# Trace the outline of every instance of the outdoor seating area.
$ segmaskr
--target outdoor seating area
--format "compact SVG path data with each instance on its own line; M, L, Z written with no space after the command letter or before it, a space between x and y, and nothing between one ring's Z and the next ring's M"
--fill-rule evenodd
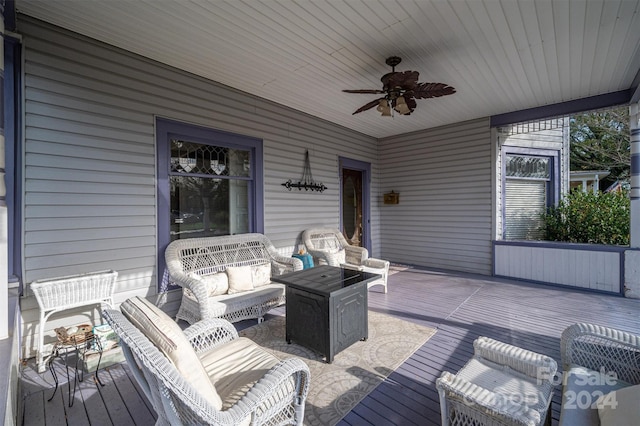
M574 363L589 367L584 360L585 348L601 348L605 340L589 336L607 334L619 343L604 357L617 359L630 368L620 380L637 383L638 343L640 324L629 314L640 309L640 301L555 287L522 283L480 276L440 272L393 265L389 280L393 292L369 292L369 309L437 329L437 333L337 423L342 426L360 424L416 424L432 425L446 424L441 416L441 402L436 383L445 372L473 371L467 364L509 365L505 374L524 365L541 366L552 377L557 362L559 375ZM128 362L105 368L100 376L104 386L85 380L77 391L73 408L66 405L70 396L64 385L52 402L46 402L52 388L45 376L26 369L22 376L23 400L23 424L57 424L51 420L61 413L65 419L62 424L81 424L99 413L113 424L147 424L149 417L171 422L171 418L216 420L221 423L244 420L252 409L240 406L223 415L207 400L190 394L194 385L188 385L179 370L151 341L162 336L140 329L160 324L176 331L176 323L143 299L134 298L124 303L121 310L105 310L105 317L124 340ZM219 345L223 347L237 340L237 331L255 324L254 320L239 321L229 328L223 320L206 320L185 329L184 339L195 344L196 360L215 359L215 355L203 355ZM567 424L562 407L563 383L553 380L551 403L539 413L540 422L519 424L542 424L547 412L552 425ZM229 388L221 384L214 387L223 402L228 395ZM266 314L266 320L284 314L284 307L276 307ZM302 414L291 406L285 411L294 417ZM256 387L263 397L273 386ZM210 331L216 329L214 338L197 338ZM631 356L624 356L620 344L630 349ZM279 363L276 359L262 359L271 366ZM601 324L603 328L581 325L575 323ZM168 407L179 407L185 412L172 412ZM414 296L418 292L431 296L419 299ZM247 348L261 352L249 342L245 342ZM484 379L506 376L490 373ZM545 310L539 308L539 300L545 300ZM170 335L175 344L180 335ZM304 377L304 367L300 367L300 377ZM294 392L307 392L302 387ZM185 404L184 399L197 402ZM141 323L134 325L136 316ZM259 380L255 376L247 382Z

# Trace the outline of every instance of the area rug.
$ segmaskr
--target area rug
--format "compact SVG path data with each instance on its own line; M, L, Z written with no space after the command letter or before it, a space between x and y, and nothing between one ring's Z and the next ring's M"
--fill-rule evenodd
M299 357L308 364L311 374L310 388L305 408L305 426L334 425L431 337L437 330L415 324L380 313L369 311L369 337L367 341L359 341L336 355L332 364L324 362L321 355L294 343L288 345L285 340L285 317L279 316L252 327L243 330L238 334L249 338L270 351L280 358Z

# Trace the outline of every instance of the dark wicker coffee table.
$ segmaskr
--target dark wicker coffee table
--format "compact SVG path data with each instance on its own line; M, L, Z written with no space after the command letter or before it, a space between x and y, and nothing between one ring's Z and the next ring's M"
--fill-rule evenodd
M286 339L288 343L295 342L310 349L317 351L325 356L328 364L333 361L334 355L359 340L366 340L368 336L368 300L367 283L380 277L380 275L361 271L323 265L317 267L272 277L272 281L286 284Z

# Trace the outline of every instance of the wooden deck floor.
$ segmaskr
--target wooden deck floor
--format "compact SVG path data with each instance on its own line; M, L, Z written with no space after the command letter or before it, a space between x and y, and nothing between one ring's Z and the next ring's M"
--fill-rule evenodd
M384 294L372 289L369 294L369 309L437 328L438 332L345 417L338 425L440 425L440 411L435 382L443 370L457 372L472 354L472 341L482 335L546 354L560 362L559 340L562 330L572 323L581 321L592 322L640 334L640 301L547 286L533 285L486 277L413 269L408 269L389 276L389 294ZM105 386L96 385L90 375L81 385L72 408L66 406L69 396L64 382L52 402L46 402L52 392L52 382L47 374L37 375L30 364L22 372L21 392L24 425L149 425L154 423L155 414L130 375L126 364L120 364L101 371L100 376ZM559 392L557 392L552 404L553 424L557 424L559 413ZM253 325L254 321L239 324L240 328Z

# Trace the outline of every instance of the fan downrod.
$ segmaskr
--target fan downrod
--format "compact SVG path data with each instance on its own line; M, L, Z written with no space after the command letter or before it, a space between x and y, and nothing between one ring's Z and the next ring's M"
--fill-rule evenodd
M402 59L400 57L396 56L392 56L388 58L387 58L385 62L387 62L385 63L393 68L393 71L395 71L395 66L396 66L401 63Z

